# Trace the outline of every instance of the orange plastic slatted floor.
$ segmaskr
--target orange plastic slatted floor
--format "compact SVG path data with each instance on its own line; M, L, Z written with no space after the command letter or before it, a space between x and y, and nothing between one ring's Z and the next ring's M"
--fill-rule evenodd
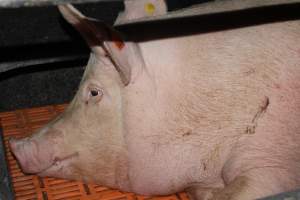
M58 105L56 106L49 106L38 108L19 110L11 112L6 112L0 113L0 118L3 130L8 166L12 180L13 189L15 193L16 200L103 200L101 199L110 200L129 200L133 199L138 200L188 200L188 199L185 193L181 193L170 196L160 197L155 197L151 198L133 194L134 193L125 193L115 190L108 189L108 188L92 184L85 184L75 181L69 181L60 179L48 178L41 178L31 175L24 175L17 164L8 147L8 139L11 137L23 137L30 134L45 124L51 119L63 111L66 105Z

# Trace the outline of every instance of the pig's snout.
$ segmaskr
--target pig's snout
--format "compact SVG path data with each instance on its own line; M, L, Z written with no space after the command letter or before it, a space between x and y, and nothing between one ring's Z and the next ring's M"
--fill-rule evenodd
M28 173L33 174L38 173L45 170L46 169L51 165L52 155L51 151L51 147L47 146L48 145L42 146L36 142L38 141L36 141L31 138L25 138L23 139L10 139L9 141L10 147L13 153L17 159L24 173Z

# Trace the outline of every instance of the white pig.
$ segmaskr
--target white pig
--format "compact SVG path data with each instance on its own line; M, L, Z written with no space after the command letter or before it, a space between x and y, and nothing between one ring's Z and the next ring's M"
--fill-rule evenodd
M185 190L192 199L248 200L294 189L300 186L300 20L271 23L211 32L152 39L137 42L122 40L122 36L112 28L99 21L86 17L70 5L63 5L59 8L65 19L81 33L91 48L91 54L77 94L64 113L32 136L24 139L11 139L10 145L24 172L53 177L81 180L146 195L165 195Z

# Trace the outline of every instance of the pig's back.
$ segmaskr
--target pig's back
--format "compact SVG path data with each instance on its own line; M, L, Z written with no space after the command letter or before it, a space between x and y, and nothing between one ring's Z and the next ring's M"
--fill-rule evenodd
M195 122L193 127L198 125L201 130L219 131L234 124L242 129L237 132L241 132L244 128L253 118L258 109L276 96L290 96L290 93L299 97L300 73L300 21L294 21L256 26L224 31L153 41L141 44L146 64L156 86L156 98L158 102L159 110L163 111L170 122L180 120L185 117L189 123Z

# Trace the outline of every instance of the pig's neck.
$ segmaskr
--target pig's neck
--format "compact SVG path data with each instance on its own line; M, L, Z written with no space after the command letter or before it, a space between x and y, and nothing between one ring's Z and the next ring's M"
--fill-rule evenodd
M193 95L193 90L191 85L186 82L190 77L184 77L183 67L189 65L188 60L183 60L181 56L184 50L177 48L185 40L173 42L167 40L140 44L145 60L145 67L140 73L135 82L127 86L124 93L124 126L126 129L126 138L129 155L129 174L132 190L135 192L146 194L167 194L181 190L192 182L203 182L206 186L210 184L216 184L220 186L223 184L220 176L221 166L226 158L227 150L221 146L220 140L214 140L214 136L200 135L209 129L205 124L201 125L199 115L197 108L192 108L198 104L198 99L197 94ZM205 182L208 178L211 182L209 183ZM204 164L204 159L208 164ZM202 130L198 129L202 126ZM159 46L163 48L156 48Z

